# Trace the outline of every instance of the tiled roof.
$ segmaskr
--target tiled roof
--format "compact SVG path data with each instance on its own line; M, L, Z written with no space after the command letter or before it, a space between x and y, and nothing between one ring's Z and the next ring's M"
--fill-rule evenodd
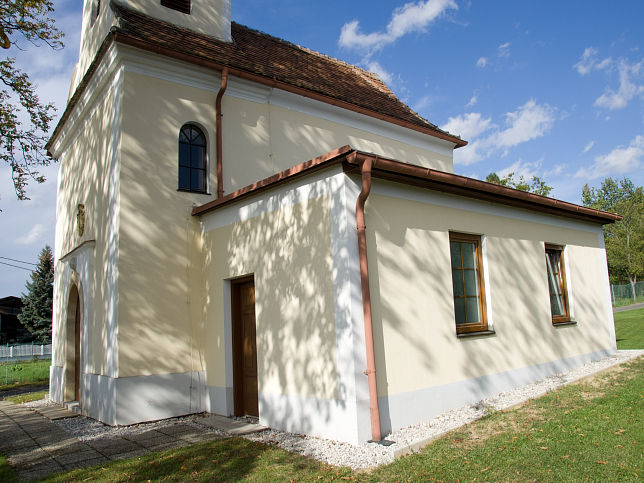
M459 138L443 131L417 114L397 98L391 91L376 75L354 66L233 22L231 26L232 42L226 42L173 25L120 6L111 4L119 20L118 27L114 28L118 38L119 34L152 46L196 58L204 59L217 64L273 80L329 98L348 103L375 113L429 130L460 145L467 144Z

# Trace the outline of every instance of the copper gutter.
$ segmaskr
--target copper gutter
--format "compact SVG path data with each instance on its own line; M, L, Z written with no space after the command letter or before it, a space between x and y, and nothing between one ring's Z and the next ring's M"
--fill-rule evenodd
M603 224L613 223L622 219L620 215L605 212L567 202L522 191L462 176L413 165L389 159L378 157L376 166L372 166L372 177L383 179L450 194L562 217L582 220L588 222ZM361 169L362 162L367 158L375 158L374 154L358 151L347 145L283 171L200 206L193 208L192 215L198 216L261 191L267 190L277 184L283 183L338 162L343 162L345 173L354 173Z
M379 157L378 162L372 173L375 177L475 199L492 202L539 212L603 224L616 222L623 218L619 215L605 212L563 201L454 174L435 170ZM367 153L357 152L357 156L348 158L346 171L351 172L359 168L361 161L373 155Z
M365 341L367 369L365 373L368 377L372 441L378 441L382 439L380 422L374 348L371 303L370 294L365 225L364 206L371 189L372 167L378 161L370 157L366 157L361 165L362 188L356 202L356 217L360 271L364 321Z
M224 68L221 73L221 86L216 98L216 156L217 194L217 198L223 198L223 150L222 127L222 99L227 87L228 77L228 69Z

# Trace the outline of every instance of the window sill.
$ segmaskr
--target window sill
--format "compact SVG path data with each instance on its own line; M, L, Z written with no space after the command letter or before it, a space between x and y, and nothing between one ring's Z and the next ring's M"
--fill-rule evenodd
M577 321L573 320L568 320L570 321L554 322L552 323L553 327L568 326L572 326L577 325Z
M209 192L204 192L196 191L185 189L177 189L177 192L189 193L202 195L206 195L210 196L213 195Z
M457 333L457 338L466 338L482 336L489 336L494 335L497 333L493 330L484 330L486 331L469 332L461 333Z

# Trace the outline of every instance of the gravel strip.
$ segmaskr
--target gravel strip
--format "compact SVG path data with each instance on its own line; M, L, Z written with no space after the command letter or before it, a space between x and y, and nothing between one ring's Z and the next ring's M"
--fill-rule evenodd
M22 403L23 406L28 407L34 409L45 407L57 406L57 404L50 399L50 395L46 394L44 398L40 400L30 402Z
M444 413L427 422L396 430L384 438L393 443L387 446L376 443L365 443L357 445L269 429L264 431L243 436L247 439L277 446L286 450L311 457L338 466L348 466L355 469L365 469L393 462L395 452L406 448L410 445L438 437L486 415L490 409L497 410L506 409L580 379L644 354L644 350L617 351L616 354L567 372L553 375L528 385L484 399L473 405L464 406ZM133 435L178 424L187 424L205 432L211 432L223 437L229 436L225 432L214 429L200 423L200 419L206 415L189 416L123 427L112 427L83 416L53 421L67 432L84 442L104 438L115 438ZM48 397L42 400L23 404L32 408L54 405Z
M317 438L292 434L274 430L244 436L248 439L277 445L285 450L309 456L336 466L349 466L355 469L365 469L393 462L395 452L415 443L438 437L486 415L489 409L502 410L540 396L567 384L644 354L644 349L643 350L619 351L616 354L567 372L551 376L525 386L487 398L473 405L465 406L448 411L427 422L396 430L384 438L395 443L385 447L376 443L364 443L360 445L354 445Z
M99 439L105 439L126 437L145 433L151 431L169 427L180 424L186 424L195 428L202 432L207 432L217 434L218 436L225 437L229 436L227 433L198 423L199 419L205 416L197 414L188 416L169 419L154 422L138 424L129 426L110 426L93 419L83 416L79 416L74 418L62 419L53 421L63 429L83 442L93 441Z

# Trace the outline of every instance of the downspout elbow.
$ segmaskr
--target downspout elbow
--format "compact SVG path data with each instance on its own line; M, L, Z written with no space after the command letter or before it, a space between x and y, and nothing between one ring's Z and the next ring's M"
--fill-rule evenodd
M222 110L222 99L227 87L228 77L228 68L223 68L221 75L221 86L216 98L216 154L217 194L217 198L223 197L223 147L222 124L222 119L223 115Z
M362 188L356 202L356 217L361 283L363 308L367 369L365 373L368 377L372 441L378 441L382 440L379 410L374 347L372 317L368 271L364 208L371 189L372 169L375 162L372 158L367 158L361 165Z

